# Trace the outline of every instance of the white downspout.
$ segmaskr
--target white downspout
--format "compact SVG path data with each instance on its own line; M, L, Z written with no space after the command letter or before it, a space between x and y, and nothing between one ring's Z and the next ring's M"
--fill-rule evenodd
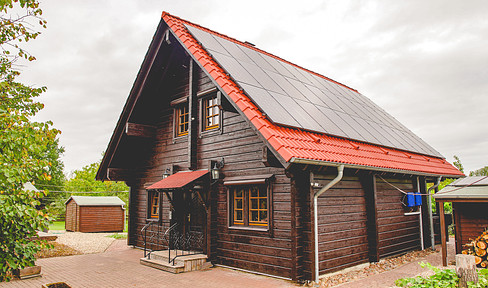
M429 188L427 194L428 194L427 198L429 218L430 224L431 244L431 247L434 252L435 250L435 241L434 228L433 221L432 208L430 192L439 186L441 181L442 176L439 176L435 185Z
M314 241L315 263L315 275L314 279L318 284L319 276L319 266L318 237L318 216L317 207L318 197L329 189L342 179L343 175L344 165L340 165L339 167L338 165L338 175L330 182L325 186L315 193L314 194L314 230Z
M420 235L421 239L421 250L424 250L424 242L423 225L422 208L423 207L420 207L419 216ZM417 192L420 193L419 178L417 175Z

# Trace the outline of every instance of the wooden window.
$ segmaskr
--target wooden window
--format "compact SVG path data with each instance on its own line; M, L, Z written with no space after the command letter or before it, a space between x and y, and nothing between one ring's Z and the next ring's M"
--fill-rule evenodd
M205 131L219 128L220 113L220 109L218 105L218 99L216 95L214 95L214 96L203 99L203 110L204 120L203 118L204 123L203 127Z
M149 218L154 219L160 218L159 217L159 197L160 193L156 192L153 192L149 194L150 196L150 201L149 210L150 208Z
M189 121L189 114L188 107L187 103L184 103L176 108L176 112L175 114L176 120L175 125L176 123L176 137L181 136L188 135Z
M268 226L269 222L268 220L269 206L268 190L266 185L262 184L260 185L244 185L234 186L231 188L232 206L231 225L240 226Z

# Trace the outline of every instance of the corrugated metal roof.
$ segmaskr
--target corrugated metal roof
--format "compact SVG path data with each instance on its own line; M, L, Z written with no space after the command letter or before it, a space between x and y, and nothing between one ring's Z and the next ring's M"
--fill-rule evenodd
M458 179L450 184L448 185L451 186L464 186L468 185L473 186L483 186L488 185L488 176L471 176L467 177Z
M434 195L434 199L443 201L452 200L488 200L488 176L472 176L470 177L462 178L455 181L448 185L443 189Z
M199 63L207 73L229 97L284 160L302 159L402 171L411 171L439 175L463 175L460 171L450 164L435 151L422 144L420 139L381 109L376 106L367 98L350 88L326 77L300 67L249 45L163 12L162 17L183 46ZM319 104L322 100L325 109L335 110L334 113L304 116ZM373 142L373 138L384 144L378 145L365 143L360 141ZM345 133L342 138L334 136L340 130ZM281 107L276 103L298 103ZM361 117L367 125L356 123ZM253 73L260 75L259 80L253 77ZM310 104L298 105L299 100ZM317 134L308 130L320 130ZM294 111L287 115L284 110ZM295 127L291 128L279 124L285 124ZM415 151L419 153L406 152L402 150ZM346 139L351 137L362 141ZM191 35L190 28L197 36ZM305 112L299 117L301 109ZM283 95L274 97L275 93ZM364 109L356 109L358 105ZM306 91L302 86L309 87ZM319 100L312 97L313 93ZM269 107L275 107L276 111Z
M209 170L200 170L196 171L182 171L171 175L166 178L159 181L146 188L147 190L166 189L172 189L181 188L194 181L200 178L209 173Z
M80 206L124 206L125 204L119 197L115 196L72 196L64 203L66 204L71 200L75 201L76 204Z

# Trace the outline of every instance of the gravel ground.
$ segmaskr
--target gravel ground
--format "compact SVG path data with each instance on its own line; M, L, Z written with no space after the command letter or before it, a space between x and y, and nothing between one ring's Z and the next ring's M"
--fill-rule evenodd
M92 233L70 232L66 232L63 234L57 234L58 238L56 242L66 245L84 254L101 253L105 251L116 239L109 237L105 237L109 235L113 235L115 233Z
M322 278L320 281L320 287L323 288L330 287L334 287L340 284L368 277L369 276L391 270L404 264L409 263L416 260L424 257L434 252L429 249L421 251L413 251L398 257L383 259L377 263L372 263L368 265L360 266L360 269L344 272L334 273L327 277ZM304 285L305 286L311 287L315 285L311 282Z

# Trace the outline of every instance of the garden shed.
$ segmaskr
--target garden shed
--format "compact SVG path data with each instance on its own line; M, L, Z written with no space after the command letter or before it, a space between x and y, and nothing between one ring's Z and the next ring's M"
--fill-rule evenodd
M444 207L443 203L452 201L455 227L456 254L461 253L463 246L480 235L488 228L488 176L472 176L459 179L448 185L434 196L435 200L440 203L439 207L441 218L441 230L442 254L443 266L447 265L447 258L445 224L442 216L444 213Z
M65 202L66 208L66 213L65 228L67 231L80 232L120 232L124 230L125 209L124 207L125 203L118 197L114 196L72 196Z

